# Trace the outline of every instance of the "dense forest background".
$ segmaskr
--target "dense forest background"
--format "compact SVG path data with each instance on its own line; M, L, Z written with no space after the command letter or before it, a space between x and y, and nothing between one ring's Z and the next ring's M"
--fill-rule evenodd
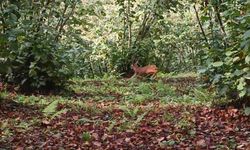
M75 77L93 78L100 76L114 75L125 76L131 74L130 65L136 61L141 65L156 64L162 73L177 72L198 71L205 83L217 88L218 95L236 98L250 97L250 2L246 0L212 0L192 1L184 0L180 1L172 0L168 1L162 0L90 0L40 0L24 1L6 0L0 2L0 62L1 80L17 85L24 91L34 89L46 89L64 86L70 78Z
M13 149L17 150L32 149L94 149L132 149L170 149L177 150L181 149L242 150L250 150L250 0L244 0L0 0L0 149Z

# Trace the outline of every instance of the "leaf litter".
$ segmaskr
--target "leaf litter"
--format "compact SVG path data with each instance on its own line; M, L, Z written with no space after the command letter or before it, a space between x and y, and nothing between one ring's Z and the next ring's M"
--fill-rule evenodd
M136 107L135 115L131 109L132 116L128 114L127 110L121 109L120 105L127 104L121 101L87 101L93 104L88 106L96 106L96 109L101 110L97 113L92 113L86 109L71 109L65 104L60 104L59 111L67 108L69 110L51 119L42 114L42 109L34 105L30 106L17 103L11 100L5 100L0 103L0 137L0 149L94 149L187 149L235 149L244 150L250 148L250 117L240 110L232 107L225 108L215 107L210 107L203 105L185 105L181 104L173 105L171 104L163 105L156 100L146 103L128 106L128 110ZM24 121L28 123L28 127L24 130L17 130L17 125ZM95 81L96 86L103 86ZM171 79L167 82L173 82Z

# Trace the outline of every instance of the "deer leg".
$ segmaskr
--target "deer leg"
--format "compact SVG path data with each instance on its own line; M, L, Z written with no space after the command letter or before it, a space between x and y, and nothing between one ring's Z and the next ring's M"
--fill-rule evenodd
M152 73L151 79L154 80L156 79L156 73L154 73L153 75Z

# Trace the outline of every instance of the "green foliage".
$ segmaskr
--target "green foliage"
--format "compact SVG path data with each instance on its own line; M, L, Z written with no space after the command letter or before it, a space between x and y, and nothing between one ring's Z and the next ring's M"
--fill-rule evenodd
M184 70L186 71L195 69L195 66L200 64L200 48L195 46L200 42L199 38L199 34L195 25L193 12L189 8L190 4L183 1L169 1L141 0L143 1L135 0L120 0L118 1L107 0L103 1L86 2L86 7L96 12L96 16L86 16L86 19L89 20L89 27L87 31L85 31L87 39L91 48L89 50L81 51L74 51L74 55L70 54L75 61L73 62L76 74L83 77L91 77L102 76L106 73L124 75L131 73L130 65L136 60L138 60L141 66L148 64L155 64L164 72L176 71L177 72Z
M111 122L107 129L110 133L116 124L116 121L111 121Z
M59 100L55 100L53 101L42 110L43 114L47 117L52 120L53 119L56 117L61 116L59 115L64 114L69 110L65 108L60 110L57 109L59 102Z
M157 96L162 96L167 95L172 97L176 96L175 87L170 86L166 84L164 84L161 80L157 82L156 86Z
M68 109L64 109L60 110L54 113L50 118L50 119L54 119L56 117L61 116L59 115L67 113Z
M183 112L181 117L178 121L176 125L177 126L182 129L186 130L194 127L195 125L194 114L189 113L191 112L186 111L184 112Z
M148 112L147 111L142 114L136 117L138 118L133 122L132 127L133 128L134 128L139 125L139 124L144 118L147 114Z
M4 142L5 140L13 135L13 133L9 126L10 126L10 124L8 120L2 120L0 124L0 128L2 133L1 136L0 142Z
M82 138L84 142L90 141L91 139L91 134L89 132L86 132L82 133Z
M129 106L122 106L119 108L125 112L125 114L126 114L133 118L135 118L137 115L139 111L139 108L138 107L132 108L127 107Z
M8 95L8 93L3 91L0 91L0 102L6 99Z
M96 122L87 118L83 118L85 117L82 118L78 120L77 119L77 123L82 125L86 123L92 123Z
M175 118L176 117L172 114L168 112L166 112L163 114L163 118L165 122L166 121L170 122L174 120Z
M149 0L105 0L85 1L83 6L83 2L78 0L48 1L40 1L36 2L26 1L12 1L8 0L0 2L0 78L19 86L21 90L48 89L56 89L65 85L70 77L76 76L97 78L104 75L105 80L115 80L114 75L122 75L131 73L130 64L138 60L140 66L151 64L156 64L162 72L177 72L194 70L201 65L199 72L208 80L207 82L214 85L220 95L236 99L243 98L249 98L250 94L250 52L249 7L250 3L246 0L226 1L213 1L205 3L171 0L167 1ZM184 101L209 101L214 98L201 91L196 90L191 94L176 98L177 89L160 82L156 84L134 84L135 88L116 87L110 88L110 84L100 87L91 86L83 88L79 87L78 91L83 90L92 94L85 97L101 100L103 95L111 92L120 95L125 94L124 100L129 100L135 103L141 103L148 99L159 98L166 102L183 100ZM114 100L116 96L111 95L105 99ZM165 77L160 72L160 77ZM135 79L130 79L130 83ZM191 6L198 9L194 10Z
M245 115L249 116L250 114L250 107L245 107L244 110Z
M204 67L200 69L200 73L204 75L208 79L211 84L215 85L218 91L219 95L225 95L232 99L246 98L250 96L250 82L249 78L250 74L250 66L249 62L250 46L249 47L250 42L249 29L250 25L249 6L250 5L249 1L243 0L239 0L235 1L230 1L209 3L209 5L203 7L203 13L201 17L201 20L204 25L204 29L206 32L207 42L204 58L203 56L205 62Z
M47 116L48 116L55 113L57 110L57 108L59 101L57 100L54 101L49 104L49 105L44 108L42 112Z
M147 83L142 83L138 86L138 90L137 90L139 94L152 94L152 90L154 89L151 89L151 85Z
M207 91L206 89L199 88L195 88L192 93L193 97L198 101L203 102L201 101L205 102L210 103L208 102L213 102L215 99L215 94Z
M98 79L90 80L74 79L74 84L70 87L74 91L79 95L78 99L79 99L77 106L79 106L80 102L83 103L83 107L80 108L89 111L93 111L98 109L93 106L89 106L84 103L80 101L84 100L89 100L102 102L107 101L113 102L114 101L121 101L129 105L136 105L144 104L158 100L162 103L167 104L171 103L174 104L178 103L187 104L202 104L207 105L211 104L216 98L217 100L215 93L207 91L208 90L200 88L197 84L190 86L188 82L197 82L192 80L187 82L190 77L195 77L194 73L186 73L184 74L171 76L168 74L162 76L166 76L175 82L171 83L164 83L165 78L161 79L157 82L153 81L141 81L137 79L116 79L108 80ZM178 76L183 80L179 81Z
M0 56L0 63L1 68L0 73L7 78L7 81L20 85L21 89L27 91L44 88L48 89L52 89L59 86L63 86L71 75L71 73L67 65L69 60L64 54L64 53L70 49L68 45L73 42L78 43L84 40L76 41L77 36L73 33L77 30L66 30L72 28L72 26L76 24L74 14L77 8L80 4L77 0L71 1L61 1L63 2L55 1L40 1L36 2L26 1L8 1L1 2L1 10L0 8L1 16L0 41L1 45Z

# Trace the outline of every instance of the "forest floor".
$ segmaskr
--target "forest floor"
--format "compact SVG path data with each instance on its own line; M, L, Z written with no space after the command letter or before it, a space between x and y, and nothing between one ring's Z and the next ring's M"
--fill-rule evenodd
M35 95L27 96L10 92L2 91L0 96L4 99L0 101L0 150L11 149L21 150L32 149L85 149L127 149L131 150L136 149L148 150L157 149L183 149L187 150L196 149L237 149L241 150L250 149L250 117L241 109L230 107L223 108L223 107L214 106L212 102L218 102L224 100L216 98L215 94L206 89L201 88L196 76L192 75L166 76L153 81L142 81L134 78L130 79L117 79L113 78L89 80L73 79L70 88L75 94L51 95Z

